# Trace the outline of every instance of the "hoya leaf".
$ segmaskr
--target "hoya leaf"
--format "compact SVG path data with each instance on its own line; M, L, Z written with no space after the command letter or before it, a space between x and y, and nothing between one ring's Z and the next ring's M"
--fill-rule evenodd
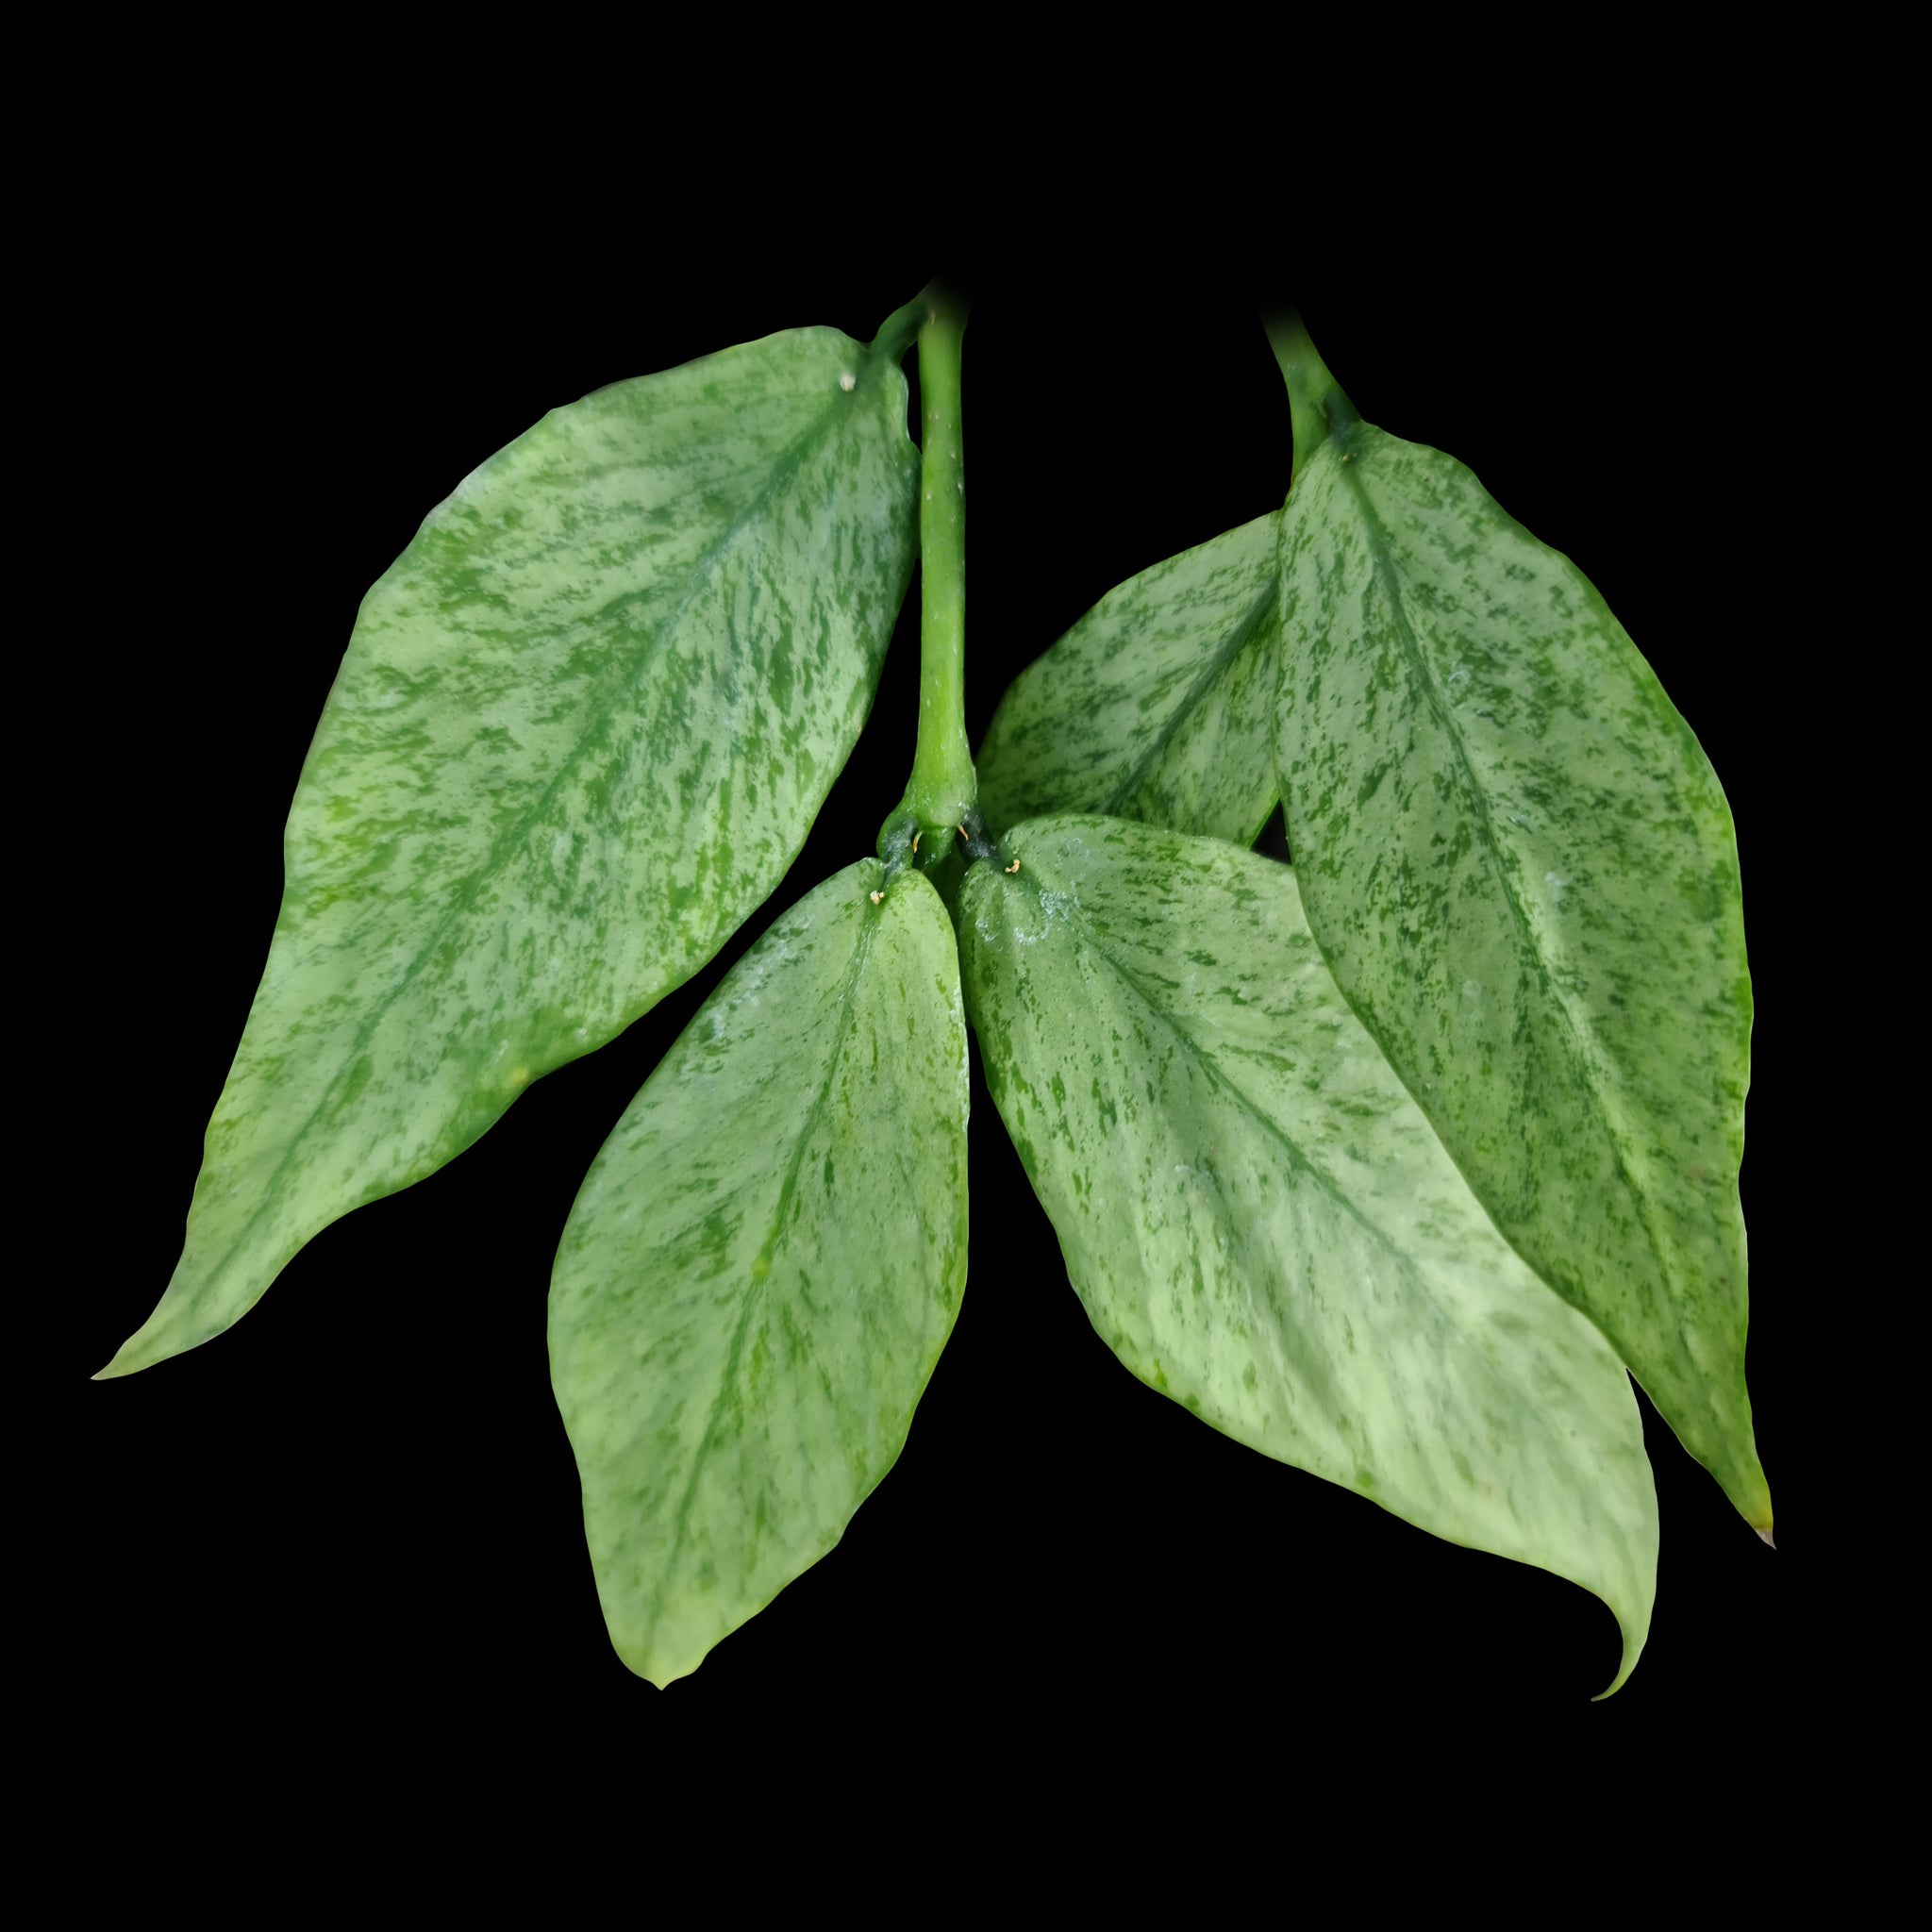
M1598 1593L1617 1615L1624 1638L1620 1684L1641 1650L1653 1603L1657 1535L1655 1493L1629 1378L1596 1327L1544 1285L1501 1238L1374 1042L1340 995L1303 917L1292 870L1234 845L1113 820L1068 816L1023 825L967 877L960 912L965 981L993 1096L1058 1235L1073 1281L1098 1332L1135 1374L1239 1441L1352 1490L1439 1536L1544 1567Z
M582 1476L586 1526L603 1607L616 1650L632 1670L660 1685L692 1672L709 1649L826 1552L895 1459L959 1306L966 1268L967 1056L957 953L941 898L919 873L901 874L874 905L883 869L869 860L838 874L777 922L723 982L639 1094L592 1166L567 1224L555 1267L549 1324L553 1383Z
M1155 566L1111 591L1008 689L977 759L980 807L996 828L1049 812L1095 811L1253 843L1276 802L1271 724L1276 674L1278 515L1270 514Z
M1601 1326L1679 1437L1763 1535L1773 1523L1745 1388L1746 1250L1739 1191L1752 1010L1734 830L1723 791L1696 739L1601 597L1576 567L1511 521L1461 463L1360 422L1296 325L1276 334L1294 409L1297 469L1282 528L1284 663L1276 740L1288 829L1310 924L1336 977L1507 1239L1557 1290Z
M286 834L286 891L265 973L208 1132L181 1259L161 1304L105 1373L133 1372L211 1338L244 1314L305 1241L345 1211L426 1176L484 1133L532 1079L608 1040L701 966L774 885L795 854L863 722L913 560L916 457L905 431L907 386L895 363L826 328L779 334L659 375L618 384L553 412L463 481L366 597L300 781Z

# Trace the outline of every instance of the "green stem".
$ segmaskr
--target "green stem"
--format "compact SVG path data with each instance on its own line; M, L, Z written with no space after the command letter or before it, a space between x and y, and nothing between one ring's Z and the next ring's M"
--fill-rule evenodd
M870 353L895 363L916 338L930 313L931 304L926 295L924 294L894 311L878 329L870 347Z
M900 805L881 830L878 850L891 875L908 862L933 874L943 894L964 864L991 848L976 805L976 780L964 717L965 540L961 368L966 306L955 293L937 282L920 298L919 346L922 463L920 519L922 610L922 653L919 724L912 771ZM892 323L904 328L905 310Z
M1290 395L1293 441L1293 476L1297 479L1323 442L1332 439L1341 444L1344 456L1348 454L1349 431L1359 417L1319 355L1298 312L1288 310L1266 317L1267 331Z
M964 720L965 516L960 371L966 314L963 304L938 287L929 292L930 309L918 340L922 409L922 491L920 520L922 592L922 671L917 748L904 804L927 826L951 833L975 804L977 787Z

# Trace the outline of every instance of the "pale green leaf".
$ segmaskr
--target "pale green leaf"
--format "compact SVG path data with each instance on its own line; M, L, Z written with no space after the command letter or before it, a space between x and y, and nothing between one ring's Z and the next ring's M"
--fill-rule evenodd
M1712 767L1631 641L1580 570L1511 521L1461 463L1361 423L1297 328L1276 332L1296 416L1296 473L1282 528L1283 627L1290 641L1281 685L1276 750L1289 833L1310 924L1339 982L1508 1240L1550 1284L1600 1325L1679 1437L1764 1535L1773 1522L1745 1388L1746 1250L1739 1191L1752 1008L1733 823Z
M209 1129L180 1263L159 1307L105 1373L128 1373L209 1339L245 1313L302 1244L346 1210L423 1178L476 1139L533 1078L605 1042L702 965L784 874L863 723L913 559L917 457L905 433L907 388L897 366L833 330L782 333L659 375L616 385L552 413L464 480L367 596L301 779L287 831L287 888L264 977Z
M1657 1533L1654 1490L1630 1381L1597 1329L1539 1279L1499 1236L1415 1104L1338 991L1303 918L1291 870L1230 844L1103 818L1056 818L1021 826L965 881L960 924L968 996L994 1098L1058 1233L1073 1281L1096 1328L1132 1373L1238 1440L1360 1493L1439 1536L1544 1567L1599 1594L1617 1615L1625 1641L1620 1684L1641 1650L1653 1601Z
M853 1514L893 1462L958 1308L966 1268L967 1050L955 940L940 897L919 873L901 874L874 905L883 868L869 860L838 874L777 922L724 980L640 1093L591 1169L562 1238L552 1287L550 1336L554 1386L582 1475L587 1531L605 1614L616 1650L633 1670L660 1685L693 1670L708 1650L836 1543Z
M1211 834L1252 845L1277 800L1270 738L1276 667L1278 515L1270 514L1155 566L1112 590L1008 689L978 758L979 805L996 829L1048 812L1093 811Z

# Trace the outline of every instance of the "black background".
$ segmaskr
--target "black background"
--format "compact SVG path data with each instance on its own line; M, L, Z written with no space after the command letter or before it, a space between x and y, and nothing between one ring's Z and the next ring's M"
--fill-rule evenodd
M1812 1177L1824 1046L1811 989L1811 795L1792 768L1839 755L1841 722L1781 671L1808 637L1807 566L1786 511L1801 482L1803 393L1790 361L1791 207L1781 182L1709 169L1654 191L1609 184L1510 222L1339 208L1313 232L1262 198L1236 229L1150 186L1112 192L1100 177L1022 193L1024 242L1002 220L901 241L890 222L816 212L691 229L303 191L275 204L215 165L126 188L75 303L90 349L63 407L101 446L117 539L68 563L64 674L93 714L104 826L67 856L77 943L49 965L60 1008L94 1016L53 1042L65 1069L47 1131L77 1192L41 1389L55 1413L30 1491L50 1517L41 1605L70 1703L119 1736L230 1750L242 1764L352 1742L375 1760L543 1763L589 1739L647 1765L847 1736L914 1772L979 1746L1034 1771L1156 1738L1190 1756L1238 1733L1262 1752L1392 1727L1453 1760L1476 1738L1567 1735L1591 1755L1708 1736L1743 1762L1836 1697L1813 1642L1827 1539L1805 1324L1825 1249ZM896 1466L832 1554L668 1693L631 1678L607 1645L581 1537L574 1464L547 1388L543 1308L549 1258L581 1174L620 1112L722 974L782 908L871 845L910 760L917 681L916 585L862 741L785 883L709 968L609 1047L543 1080L451 1168L327 1229L228 1336L128 1381L87 1381L159 1294L174 1263L205 1126L260 970L278 896L280 823L361 595L458 479L546 410L595 388L792 324L831 323L862 339L942 264L968 287L969 724L976 742L1007 681L1115 582L1280 502L1290 475L1289 414L1257 310L1289 295L1366 418L1468 460L1505 507L1593 577L1703 741L1738 819L1757 1010L1744 1192L1755 1257L1750 1374L1782 1548L1768 1552L1647 1411L1664 1527L1656 1624L1633 1682L1599 1707L1619 1646L1608 1612L1551 1575L1439 1542L1357 1498L1235 1446L1130 1379L1091 1330L974 1065L971 1273L963 1312Z

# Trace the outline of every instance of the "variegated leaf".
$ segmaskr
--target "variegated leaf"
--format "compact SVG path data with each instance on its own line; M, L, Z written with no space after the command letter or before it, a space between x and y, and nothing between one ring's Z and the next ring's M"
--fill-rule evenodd
M1752 1008L1733 824L1716 774L1649 667L1581 571L1512 521L1459 462L1360 422L1297 325L1275 331L1294 414L1297 465L1282 527L1284 663L1276 736L1280 785L1307 916L1336 977L1507 1239L1542 1276L1602 1328L1688 1448L1712 1471L1745 1518L1769 1537L1773 1516L1745 1389L1746 1249L1739 1190Z
M1276 675L1278 515L1270 514L1155 566L1111 591L1008 689L978 756L979 804L995 828L1051 811L1094 811L1207 833L1252 845L1276 801L1270 726Z
M939 895L918 872L902 874L874 904L883 868L869 860L835 876L776 923L722 984L640 1093L591 1169L561 1241L553 1282L550 1328L554 1386L582 1474L586 1526L612 1642L630 1668L660 1685L692 1671L709 1649L835 1544L852 1515L894 1461L960 1303L966 1266L967 1050L954 937Z
M104 1373L135 1371L217 1335L251 1307L303 1242L345 1211L427 1175L483 1133L533 1078L604 1042L700 967L782 876L861 726L913 560L916 455L906 434L907 386L895 363L826 328L774 335L663 374L616 385L552 413L464 480L367 596L299 785L287 832L287 887L265 974L208 1133L181 1259L161 1304Z
M1624 1637L1621 1684L1642 1647L1652 1607L1657 1536L1655 1494L1634 1397L1623 1367L1595 1327L1541 1282L1499 1236L1423 1115L1339 992L1303 918L1292 871L1236 846L1105 818L1050 818L1021 826L968 875L960 906L965 984L993 1096L1060 1239L1073 1281L1096 1328L1132 1373L1241 1441L1359 1492L1437 1535L1547 1568L1598 1593L1617 1615Z

